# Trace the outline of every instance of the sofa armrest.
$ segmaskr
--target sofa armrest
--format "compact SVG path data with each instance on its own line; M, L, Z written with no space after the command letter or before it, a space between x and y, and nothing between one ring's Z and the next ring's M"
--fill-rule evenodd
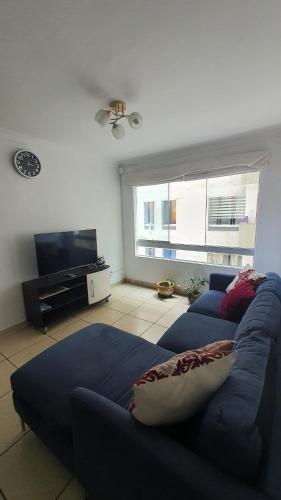
M78 388L71 394L74 449L74 462L75 474L85 488L89 499L101 498L105 500L128 500L132 498L136 500L146 500L151 497L155 500L200 500L265 500L265 497L249 487L224 474L207 462L166 435L156 428L144 426L136 421L129 412L115 403L92 391L82 388Z
M211 273L210 275L209 282L209 289L211 290L215 290L225 292L228 286L235 277L235 274L212 273Z

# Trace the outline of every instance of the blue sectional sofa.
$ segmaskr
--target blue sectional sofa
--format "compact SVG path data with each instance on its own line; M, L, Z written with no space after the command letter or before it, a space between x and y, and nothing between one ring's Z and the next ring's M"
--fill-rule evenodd
M102 324L92 325L69 337L42 353L15 372L11 378L15 408L20 416L59 459L70 469L83 485L89 498L95 500L131 499L140 500L252 500L281 499L281 300L281 278L273 273L268 273L267 278L259 287L256 296L239 324L219 319L220 302L233 275L211 274L209 291L205 293L173 324L156 345L143 339ZM238 342L236 360L226 381L199 414L180 424L159 428L146 427L135 420L127 409L132 397L132 383L147 369L185 350L196 348L220 339L234 339Z

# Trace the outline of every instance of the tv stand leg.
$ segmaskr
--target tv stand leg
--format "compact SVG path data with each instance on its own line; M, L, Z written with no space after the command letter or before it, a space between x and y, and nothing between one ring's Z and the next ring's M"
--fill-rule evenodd
M21 428L22 432L25 432L26 430L26 426L24 421L20 416Z

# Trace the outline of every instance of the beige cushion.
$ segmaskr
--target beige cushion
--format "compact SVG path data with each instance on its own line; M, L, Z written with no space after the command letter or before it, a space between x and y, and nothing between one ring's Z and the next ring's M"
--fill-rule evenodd
M234 361L234 341L225 340L213 343L196 350L184 352L173 357L166 362L152 368L143 374L135 383L133 388L134 394L134 399L130 405L129 409L137 420L147 425L155 425L168 424L182 421L195 414L210 397L224 382Z

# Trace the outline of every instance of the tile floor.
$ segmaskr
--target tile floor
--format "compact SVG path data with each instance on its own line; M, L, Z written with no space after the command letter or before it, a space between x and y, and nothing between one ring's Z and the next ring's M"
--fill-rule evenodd
M107 303L78 311L72 317L62 320L51 327L46 336L29 326L12 329L7 332L0 332L0 500L82 500L85 495L80 485L30 430L22 433L19 419L13 408L12 397L9 378L13 371L41 352L67 336L72 334L91 323L100 322L116 326L120 329L142 337L152 342L156 343L169 327L187 308L187 298L177 296L161 301L154 290L125 283L112 288L112 295Z

